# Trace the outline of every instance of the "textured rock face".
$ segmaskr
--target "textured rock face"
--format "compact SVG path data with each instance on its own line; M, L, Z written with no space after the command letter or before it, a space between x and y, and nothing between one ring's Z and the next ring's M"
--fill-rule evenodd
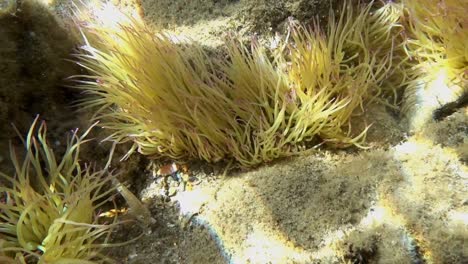
M73 113L62 110L70 105L72 100L70 91L63 88L64 78L77 73L77 69L65 59L70 59L70 55L73 51L73 43L72 39L56 18L53 11L38 1L25 1L12 5L8 9L0 7L0 128L2 132L0 136L0 157L8 157L8 141L13 139L16 135L12 123L17 127L19 131L24 132L37 114L42 115L45 119L68 120ZM55 131L59 134L70 128L64 121L62 124L51 122L51 128L61 127L61 131Z
M428 81L422 81L412 89L405 91L405 105L402 107L405 109L404 114L408 123L408 130L414 133L424 130L426 126L434 121L434 119L440 119L439 111L443 115L443 111L448 111L448 113L455 111L458 107L462 107L467 104L467 100L468 88L457 85L448 86L446 82L447 77L442 70L441 72Z

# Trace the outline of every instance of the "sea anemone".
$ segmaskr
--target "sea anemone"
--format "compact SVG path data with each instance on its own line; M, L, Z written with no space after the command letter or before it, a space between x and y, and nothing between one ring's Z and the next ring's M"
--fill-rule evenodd
M357 48L365 49L376 58L376 63L381 67L374 68L372 74L378 81L377 84L378 88L376 89L381 97L393 98L393 102L386 104L395 107L400 100L400 96L405 86L408 79L408 71L413 65L407 55L406 50L406 40L405 29L402 20L404 8L402 4L394 1L383 1L370 4L365 8L361 10L362 14L358 16L359 20L354 21L353 26L348 29L353 36L345 45L345 49L351 46ZM365 43L364 47L355 43ZM367 54L365 51L360 54ZM360 42L359 38L364 38ZM386 101L379 100L381 103Z
M459 0L446 0L442 1L430 0L423 0L421 1L411 0L402 1L407 13L407 18L409 33L411 37L408 43L410 46L411 52L416 58L424 61L430 63L444 64L454 71L466 70L468 66L468 49L466 43L468 36L468 31L466 27L468 23L468 19L465 15L468 5L467 1Z
M89 75L74 76L79 88L89 95L80 102L79 107L96 107L96 118L102 120L102 126L114 132L108 138L117 142L134 141L134 146L129 152L136 150L146 155L176 159L201 159L211 162L232 158L245 168L280 157L298 153L318 139L334 146L362 145L366 130L356 136L351 135L350 119L355 110L363 107L363 102L376 96L380 91L378 87L391 69L391 47L379 52L371 52L369 39L375 40L375 34L366 28L370 7L358 12L352 12L351 4L346 4L337 22L332 14L327 32L316 26L309 30L299 25L292 25L290 29L291 38L282 42L280 51L270 52L254 41L250 49L235 37L228 37L226 57L211 57L198 43L163 32L153 33L144 23L132 17L124 16L121 22L108 25L96 16L103 11L93 12L87 17L84 12L77 12L76 22L80 27L85 42L77 56L77 63L89 71ZM377 15L373 24L382 22L384 15ZM378 33L389 39L387 31L383 30Z
M290 84L297 98L300 111L305 111L297 115L302 119L299 123L308 127L314 127L313 123L321 125L317 131L307 136L311 137L316 134L326 142L333 143L339 146L359 145L364 139L365 131L355 138L351 137L349 133L351 129L349 122L352 114L356 114L356 110L363 109L363 103L376 97L382 91L380 86L389 73L391 66L391 49L378 50L372 40L378 37L383 38L390 33L383 31L378 34L368 28L380 21L369 14L371 5L357 10L349 3L345 3L337 20L331 12L326 32L321 30L316 23L310 31L301 26L293 23L291 35L292 42L287 49L287 54L283 60L283 64L290 65L286 70ZM317 117L322 117L324 120L313 120ZM310 120L308 125L304 120ZM381 28L386 28L382 24Z
M409 116L413 116L411 127L416 130L431 118L434 110L445 104L456 100L463 94L468 92L467 74L468 70L468 47L466 43L468 36L468 20L465 13L468 8L468 2L461 0L446 0L442 1L430 0L404 0L402 2L405 8L406 32L408 38L406 42L408 55L414 62L414 66L409 73L410 77L408 81L403 112Z
M31 126L24 142L26 150L22 163L18 161L14 148L11 146L11 157L15 170L15 177L0 172L0 177L7 182L7 187L1 186L0 190L3 194L3 200L0 204L0 258L15 258L20 262L33 258L37 258L38 263L103 263L108 259L100 253L100 248L106 246L110 232L116 224L99 225L95 216L97 208L106 202L106 198L113 192L114 188L102 188L109 184L111 177L106 170L96 171L91 167L80 165L79 158L80 148L91 128L79 136L76 130L68 140L66 150L62 157L58 159L48 144L46 138L47 129L44 122L40 124L35 136L35 129L38 119L37 117Z
M125 17L129 23L123 22L115 29L96 22L88 24L82 29L86 34L86 44L82 48L83 53L77 55L78 63L88 70L92 75L74 77L85 78L77 80L79 87L92 96L84 98L80 106L89 107L99 106L103 111L98 111L98 116L102 121L102 126L115 132L109 137L118 142L133 140L140 153L147 155L157 154L175 159L194 157L212 161L220 160L228 151L223 130L229 129L229 123L235 123L231 115L229 107L231 103L224 93L216 88L215 82L218 81L213 66L201 46L194 43L189 44L182 42L176 44L177 38L166 33L154 34L142 23L132 18Z

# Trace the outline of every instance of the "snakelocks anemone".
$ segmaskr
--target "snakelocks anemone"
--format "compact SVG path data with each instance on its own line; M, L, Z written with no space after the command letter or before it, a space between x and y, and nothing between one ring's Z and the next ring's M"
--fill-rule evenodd
M0 262L5 263L79 263L106 263L111 261L100 252L102 248L108 246L107 242L111 232L117 223L101 224L97 222L97 209L104 203L115 188L110 185L111 175L105 170L95 170L91 166L80 164L79 157L80 147L86 142L85 137L90 131L89 129L79 136L76 130L68 140L65 153L61 156L56 156L46 140L46 124L42 122L36 130L38 119L36 118L24 140L25 152L22 161L18 160L15 150L11 146L11 157L15 170L15 175L0 174L7 186L1 186L2 198L0 205Z
M433 112L445 104L455 101L463 95L468 93L468 47L467 43L468 35L468 19L466 15L468 8L468 2L461 0L446 0L442 1L430 0L405 0L401 2L405 8L405 24L407 39L407 52L414 65L410 71L405 96L403 111L410 119L410 128L416 131L422 128L425 123L433 118Z
M250 48L234 37L228 38L225 51L227 55L213 58L195 41L181 39L164 31L154 32L137 17L123 15L107 4L89 13L78 11L75 19L84 40L80 53L76 55L77 63L88 71L88 75L75 76L76 86L87 94L78 105L84 108L92 108L103 126L111 131L110 139L116 142L132 141L134 145L129 153L136 150L145 155L175 159L199 159L214 162L224 159L236 161L241 167L250 167L281 157L298 153L307 148L322 142L337 147L362 146L367 128L352 136L350 122L353 114L363 110L365 103L380 94L382 82L392 75L397 86L404 81L395 68L394 47L396 7L383 6L371 13L371 5L362 8L346 3L337 17L331 11L328 27L324 30L317 25L309 28L296 24L290 26L288 36L282 42L279 50L271 51L253 41ZM111 20L105 18L110 9L115 14Z

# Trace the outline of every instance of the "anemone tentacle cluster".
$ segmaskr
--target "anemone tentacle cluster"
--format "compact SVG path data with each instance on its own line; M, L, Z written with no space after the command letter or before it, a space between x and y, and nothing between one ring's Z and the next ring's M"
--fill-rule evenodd
M98 224L96 216L97 210L106 200L115 188L103 188L111 181L111 176L106 170L96 171L90 166L82 166L79 161L80 148L90 130L85 131L81 136L75 132L69 139L65 153L60 157L56 156L48 144L46 138L46 128L45 123L40 124L35 136L37 117L24 141L26 151L23 161L19 162L13 147L11 149L11 157L15 170L15 177L0 172L0 176L7 186L0 186L0 190L3 195L3 199L0 203L0 262L5 263L28 263L33 260L39 263L104 263L108 261L107 257L100 253L100 248L104 247L115 224Z
M214 162L224 159L234 159L240 166L248 167L300 152L308 146L322 142L336 146L362 145L367 130L358 135L351 136L349 122L351 115L362 109L365 101L373 98L381 92L380 85L387 76L395 72L392 66L394 58L391 44L381 47L381 41L392 43L394 36L398 36L390 26L396 18L395 7L384 6L375 13L371 12L372 5L359 9L349 3L344 5L338 18L332 12L328 29L323 31L317 24L310 30L297 24L290 25L289 40L283 40L276 51L267 50L254 41L250 49L235 38L229 38L226 44L227 56L220 59L210 57L197 42L179 40L174 36L164 32L153 33L143 22L128 16L109 26L99 18L99 12L86 16L79 12L77 19L86 42L77 58L78 63L89 71L89 75L76 76L78 87L90 95L82 100L80 107L98 107L96 118L103 120L103 126L113 132L110 138L118 142L133 141L134 145L131 151L136 150L146 155L176 159L199 159Z
M468 92L468 19L466 15L468 8L468 2L461 0L446 0L442 1L430 0L417 1L413 0L403 0L401 4L405 7L406 17L405 25L407 38L406 42L408 55L413 61L413 66L408 72L408 79L402 112L408 116L412 117L410 121L410 128L417 131L429 120L433 118L433 112L445 104L453 102Z

